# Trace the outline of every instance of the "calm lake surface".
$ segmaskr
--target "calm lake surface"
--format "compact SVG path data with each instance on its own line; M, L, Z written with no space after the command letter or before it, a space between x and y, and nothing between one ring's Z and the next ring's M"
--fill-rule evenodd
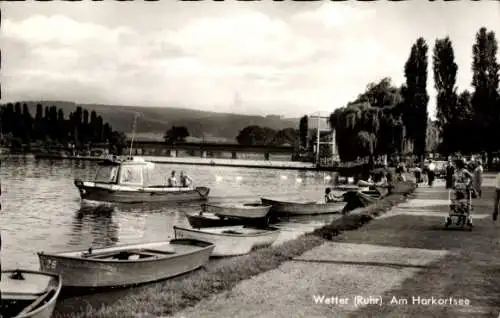
M200 210L200 203L148 206L142 205L115 207L108 212L82 208L77 189L73 183L74 178L93 179L96 168L96 162L63 160L37 160L29 156L3 156L0 176L2 187L0 227L2 238L2 268L22 267L28 269L38 269L37 251L55 252L112 246L123 244L173 239L173 225L189 226L184 213L189 212L196 212ZM323 196L325 186L331 183L331 173L245 168L157 164L158 172L167 175L173 170L184 171L194 179L196 185L210 187L210 202L258 202L262 196L271 198L320 200ZM331 221L338 216L331 215L316 218L296 219L282 223L282 233L276 244Z

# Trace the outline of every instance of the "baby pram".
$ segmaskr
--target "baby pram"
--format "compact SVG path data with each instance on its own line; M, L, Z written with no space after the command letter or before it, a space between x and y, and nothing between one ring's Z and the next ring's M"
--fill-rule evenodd
M457 219L455 225L464 228L466 225L470 231L473 226L472 222L471 213L473 209L472 204L472 190L469 186L461 187L457 187L448 191L449 196L450 206L449 214L445 220L445 228L447 228L453 224L453 218Z

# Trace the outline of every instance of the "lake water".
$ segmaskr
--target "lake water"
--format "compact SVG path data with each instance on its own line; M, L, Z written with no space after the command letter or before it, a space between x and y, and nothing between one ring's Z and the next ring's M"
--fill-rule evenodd
M73 183L74 178L93 179L97 163L84 161L38 160L28 156L3 156L0 176L2 187L0 227L2 238L2 268L22 267L28 269L38 269L37 251L56 252L110 246L121 244L155 241L173 238L173 225L189 226L184 213L200 211L200 203L153 206L116 207L110 212L82 210L78 192ZM206 166L172 165L157 165L159 173L167 175L173 170L184 171L195 180L196 185L211 187L209 202L257 202L261 196L286 199L301 199L320 200L323 196L325 186L331 183L331 172L315 172ZM276 244L331 221L338 216L331 216L309 218L281 224L282 233Z

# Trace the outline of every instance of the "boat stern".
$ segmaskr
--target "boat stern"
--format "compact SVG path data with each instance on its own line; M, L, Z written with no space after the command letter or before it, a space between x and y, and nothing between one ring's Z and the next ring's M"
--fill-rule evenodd
M211 188L205 187L196 187L195 190L200 196L202 200L207 200L209 195L210 189Z
M75 187L78 189L79 193L81 198L84 199L86 192L86 190L84 188L84 182L80 179L75 179L74 182Z

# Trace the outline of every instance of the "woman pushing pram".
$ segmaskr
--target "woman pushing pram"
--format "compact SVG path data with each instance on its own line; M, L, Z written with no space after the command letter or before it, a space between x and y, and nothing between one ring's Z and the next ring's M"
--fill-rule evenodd
M456 161L456 171L453 177L452 187L449 191L450 203L450 210L449 215L446 219L446 227L452 224L452 218L457 216L457 221L456 225L468 226L472 229L472 219L470 215L472 211L472 194L474 190L472 180L473 182L473 176L465 167L465 162L462 158Z

